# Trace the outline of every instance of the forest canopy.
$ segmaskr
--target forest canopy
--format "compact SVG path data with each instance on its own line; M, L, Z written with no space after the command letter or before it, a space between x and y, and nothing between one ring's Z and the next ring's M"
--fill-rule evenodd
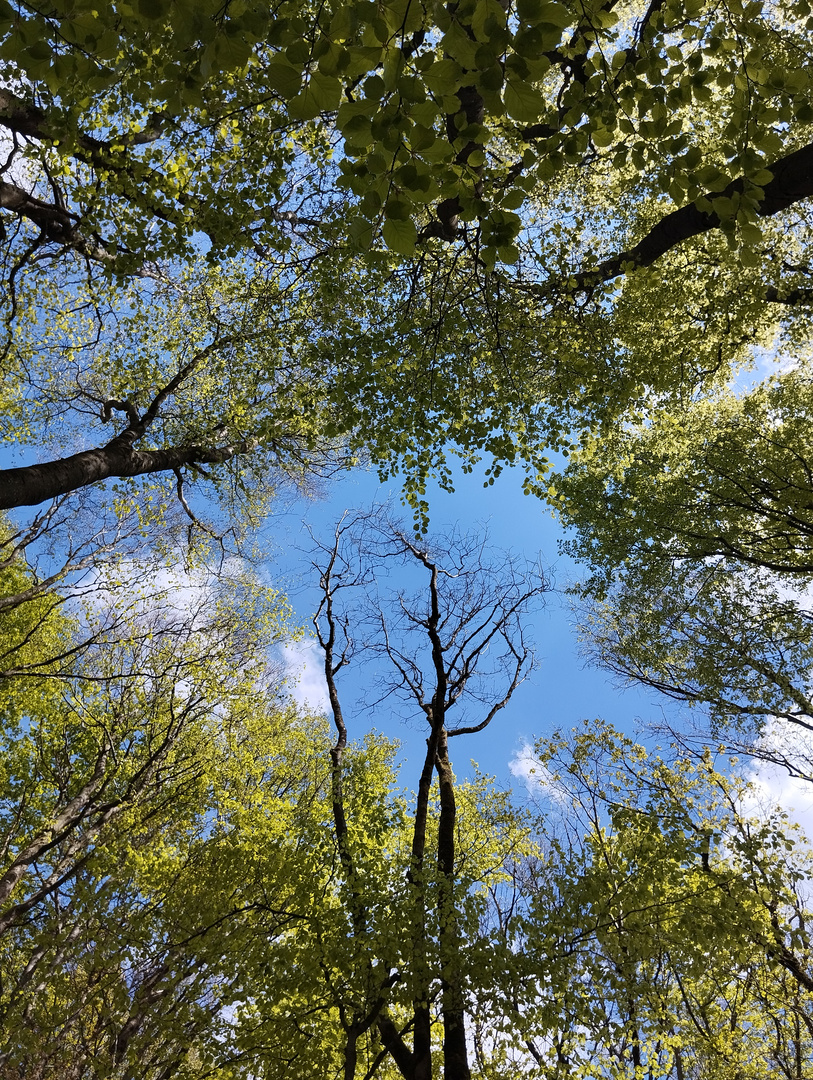
M812 731L813 453L810 434L813 148L813 10L807 0L523 0L268 2L257 0L55 0L50 5L0 0L0 446L0 786L0 1076L37 1078L451 1080L500 1077L731 1080L807 1076L813 1062L808 845L778 810L759 812L738 753L767 758L809 781L812 757L789 733ZM494 726L535 661L527 621L551 587L539 566L489 552L483 536L433 535L429 480L449 489L482 461L486 488L508 466L520 466L525 491L558 514L584 572L575 594L587 654L606 669L682 702L684 723L659 749L593 721L568 732L541 732L532 753L536 803L512 795L450 754ZM329 699L328 716L297 704L278 650L304 633L273 581L260 529L283 500L328 489L335 473L361 465L397 479L414 519L404 524L380 509L345 514L328 535L312 534L313 641ZM400 709L421 730L426 746L414 775L399 771L398 746L379 731ZM355 669L377 671L374 729L347 701L344 676Z
M95 7L73 1L49 9L4 3L0 20L6 76L2 96L5 323L11 437L41 442L44 424L83 433L78 455L2 477L3 506L30 505L98 480L179 470L191 486L210 469L217 485L239 484L248 457L295 470L301 457L344 449L406 476L407 498L420 510L427 475L449 483L449 455L524 464L529 489L545 494L548 452L592 444L613 428L720 386L761 347L796 353L805 339L811 176L808 6L758 4L497 3L301 5L146 3Z

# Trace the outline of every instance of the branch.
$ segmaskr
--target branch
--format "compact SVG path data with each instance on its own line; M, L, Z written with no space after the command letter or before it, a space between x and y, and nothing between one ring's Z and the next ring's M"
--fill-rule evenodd
M155 396L141 418L132 402L112 398L104 402L101 409L101 420L109 421L114 410L125 412L129 425L105 445L50 462L0 471L0 510L37 504L111 477L124 478L164 471L176 471L184 465L220 464L256 447L260 440L252 438L217 447L186 446L145 451L135 450L133 444L145 434L158 415L161 407L211 354L214 350L229 346L235 339L231 334L216 339L195 354Z
M109 756L107 750L103 749L98 754L92 774L87 782L72 800L68 802L43 831L35 837L20 851L15 859L0 877L0 902L7 899L31 864L56 845L75 829L87 814L91 801L108 780L105 772Z
M76 245L75 231L80 220L78 216L53 203L43 202L16 185L5 181L0 181L0 209L6 209L20 216L26 217L39 227L43 236L50 240L74 246Z
M790 306L801 304L809 304L813 303L813 289L800 287L784 292L777 288L772 287L766 291L765 298L768 302L777 303L781 303Z
M476 733L486 728L494 718L508 703L517 687L522 680L522 670L529 657L528 649L523 649L522 654L518 653L511 642L506 638L516 661L515 672L511 683L502 699L496 702L491 708L483 721L476 725L457 728L447 732L447 737L459 735Z
M105 446L88 450L55 461L0 471L0 510L35 505L112 477L123 478L175 470L181 467L224 463L257 447L261 441L256 438L243 439L236 443L210 447L196 445L141 451L122 443L122 436L118 436Z
M103 422L109 422L113 419L113 410L124 412L127 416L129 428L136 430L140 422L140 417L134 405L129 401L124 401L117 399L109 399L104 402L100 412L100 416Z
M695 236L720 227L722 222L715 213L700 210L694 203L683 207L665 216L633 247L610 257L593 269L582 271L571 278L569 288L574 291L588 289L613 279L629 269L648 267L672 248ZM770 217L813 195L813 142L769 165L773 178L764 188L764 195L756 211L758 217ZM728 198L743 192L746 178L740 177L729 184L722 192L706 193L705 199Z
M402 1076L407 1080L412 1080L415 1074L415 1055L408 1049L401 1032L399 1032L389 1015L383 1011L377 1020L377 1026L382 1043L387 1051L392 1057Z

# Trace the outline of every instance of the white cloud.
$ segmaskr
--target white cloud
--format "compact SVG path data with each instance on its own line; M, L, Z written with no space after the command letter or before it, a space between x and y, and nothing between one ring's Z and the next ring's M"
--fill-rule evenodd
M114 609L126 610L136 619L160 617L163 623L188 624L191 631L204 626L218 597L224 589L253 588L253 583L245 573L247 564L235 556L223 561L215 572L204 566L187 567L180 558L173 564L130 558L119 559L95 568L85 575L74 594L84 601L87 611L99 615Z
M756 758L745 774L752 787L752 794L744 808L748 813L757 813L777 807L787 812L792 821L798 824L808 838L813 838L813 733L781 721L770 721L762 733L757 750L777 760L770 761ZM782 760L787 761L793 771L780 764Z
M330 708L321 655L314 641L313 640L290 641L284 646L283 657L286 678L291 686L291 695L298 706L321 712L328 712Z
M532 744L524 741L509 762L508 766L511 774L523 782L529 792L533 795L546 797L556 804L564 804L569 802L566 792L555 780L552 773L547 768L537 757Z
M530 791L541 784L542 780L539 775L540 765L535 757L532 745L524 741L509 762L509 769L512 775L523 781Z

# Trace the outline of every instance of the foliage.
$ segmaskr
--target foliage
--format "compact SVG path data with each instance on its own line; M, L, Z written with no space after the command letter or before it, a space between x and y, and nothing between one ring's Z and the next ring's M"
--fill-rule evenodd
M572 550L591 561L589 635L602 662L684 700L710 706L717 729L758 734L768 717L810 727L810 382L811 10L808 0L712 4L696 0L467 0L444 7L394 0L264 6L252 0L33 4L0 0L0 187L3 345L2 438L32 457L0 473L0 507L51 504L26 527L4 529L0 704L5 754L0 790L5 863L0 867L1 1071L36 1076L384 1077L644 1076L799 1077L809 1059L811 975L799 859L784 821L748 817L746 789L702 759L660 760L603 728L538 748L553 791L574 813L549 810L535 842L526 816L484 778L462 785L453 773L448 741L479 731L499 713L531 662L519 617L544 585L511 561L489 568L480 543L450 537L438 552L379 517L344 522L317 558L323 598L316 620L336 733L292 708L266 650L290 632L284 604L244 575L228 584L229 543L241 544L278 490L365 458L385 476L401 471L419 531L427 526L426 479L452 486L454 455L467 471L485 454L490 483L506 463L524 466L526 491L547 498L579 531ZM335 678L353 656L354 638L395 674L382 689L426 722L427 750L413 796L402 791L387 740L350 741ZM179 563L177 514L190 522L187 578L136 555L140 538ZM794 364L745 393L742 371L776 347ZM423 579L417 592L378 589L387 566ZM223 556L214 581L200 569L214 551ZM550 451L570 460L550 479Z
M810 527L809 358L797 353L797 363L738 397L727 394L693 403L644 425L619 430L605 442L604 451L578 454L557 482L562 514L578 525L570 550L588 560L594 575L579 589L584 605L584 633L589 654L623 676L642 681L680 699L709 707L719 738L733 725L755 737L767 720L780 717L804 728L811 724L809 591L813 580L808 552Z
M661 560L726 561L745 569L755 567L779 574L803 587L813 568L809 555L810 420L811 400L810 356L807 347L780 349L774 361L787 369L768 377L743 394L718 394L651 417L647 423L609 431L602 445L578 454L559 481L559 500L564 516L582 530L573 551L609 571L627 562L648 563ZM590 513L599 501L606 507L606 513Z
M530 866L522 883L530 901L522 926L525 981L514 991L539 1069L527 1075L572 1076L757 1077L765 1074L795 1076L798 1063L810 1061L810 1016L807 999L811 975L804 895L810 855L797 831L778 810L757 815L747 784L716 768L711 754L657 756L600 723L540 741L536 749L541 793L547 807L546 832L558 818L561 831L547 858Z
M317 625L333 705L335 741L330 747L325 721L294 710L265 654L288 626L280 600L248 581L156 580L141 600L110 585L107 603L127 613L88 637L80 608L40 591L16 604L4 626L4 646L27 660L4 680L2 810L5 858L0 913L4 1070L39 1077L181 1077L404 1076L467 1077L597 1075L633 1078L650 1066L664 1076L746 1076L809 1058L807 993L813 985L801 888L807 865L781 815L758 820L746 813L747 787L715 770L710 756L664 761L601 725L536 748L550 797L544 815L535 820L486 776L460 783L451 770L449 739L474 733L495 716L530 659L517 618L535 595L521 575L493 580L481 541L445 538L441 558L378 513L346 520L318 554L324 599ZM378 734L350 742L335 677L354 654L353 639L391 666L397 683L428 725L428 749L415 794L400 787L393 744ZM386 569L407 561L416 587L385 593ZM19 596L28 573L18 561L4 571ZM84 647L54 655L54 637L69 641L79 633Z
M467 3L449 10L410 3L264 6L251 2L110 4L101 12L73 0L44 12L26 3L2 7L0 48L7 70L0 120L10 146L0 201L7 220L4 263L9 339L31 341L26 319L37 323L36 344L8 354L13 432L42 441L42 423L57 410L69 440L88 410L127 422L110 441L81 438L89 456L57 468L3 475L9 505L31 504L97 480L179 469L186 483L210 468L219 489L253 488L271 461L296 472L311 466L312 449L340 444L374 461L383 473L405 472L407 497L425 527L427 476L451 484L450 449L467 468L486 454L490 478L508 462L525 466L527 490L548 496L546 451L596 446L616 425L634 422L714 389L808 304L810 124L808 5L654 3ZM40 338L44 309L69 310L72 288L89 320L110 285L75 283L101 265L122 279L177 283L201 257L219 270L226 323L218 335L207 312L190 338L209 353L196 365L177 336L156 342L143 318L164 286L146 284L130 334L136 363L107 348L126 297L104 296L98 360L69 344L64 326L49 345ZM54 344L93 401L38 375ZM193 406L215 402L213 427ZM245 476L242 463L258 446L260 463ZM145 353L158 345L160 376ZM257 321L265 347L246 335ZM38 358L28 382L30 348Z
M34 5L4 3L2 54L10 72L7 84L32 90L4 90L4 126L16 139L22 168L33 156L65 194L50 207L22 207L52 238L137 265L147 256L174 254L202 231L221 255L246 244L279 245L281 223L297 220L313 195L351 191L350 237L367 246L382 225L383 239L393 251L410 254L419 236L457 237L474 222L487 265L499 255L513 263L526 198L585 162L596 175L613 171L627 196L668 196L675 206L696 207L750 249L762 239L754 220L775 176L773 162L804 145L812 118L809 99L809 5L803 0L775 8L759 3L716 6L684 2L576 4L474 0L447 10L406 2L371 4L366 0L323 7L288 1L272 10L250 1L112 4L102 12L76 0L42 12ZM330 206L319 224L328 230L338 215ZM327 153L333 139L341 140L336 164Z
M158 580L138 599L109 580L105 602L123 616L112 621L96 593L94 610L69 617L48 593L21 600L2 622L4 655L14 657L16 669L2 678L3 765L0 795L3 861L0 873L0 948L3 1069L35 1076L130 1075L136 1061L148 1076L195 1075L227 1029L222 1013L236 984L224 981L224 965L248 932L244 912L232 891L215 884L239 876L239 854L228 841L233 807L256 801L259 788L276 809L277 845L298 791L310 783L307 763L315 725L297 717L282 697L264 653L287 630L286 609L273 594L244 582L187 582L185 595L177 579L162 591ZM18 562L4 570L4 586L18 588L28 571ZM285 894L286 867L280 866L278 892ZM81 624L95 620L95 634Z

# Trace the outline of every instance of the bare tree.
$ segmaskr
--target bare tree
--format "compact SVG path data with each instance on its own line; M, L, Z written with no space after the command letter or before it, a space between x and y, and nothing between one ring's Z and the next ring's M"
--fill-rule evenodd
M487 550L484 538L451 533L430 545L418 541L380 510L373 513L344 516L329 543L319 545L314 565L320 577L321 601L314 620L337 736L331 751L334 829L350 897L354 933L363 935L367 921L343 793L342 763L348 732L336 679L353 658L379 660L381 689L374 708L394 699L422 717L428 737L413 812L410 849L404 870L414 915L402 933L409 938L409 972L384 968L371 957L369 970L379 972L378 981L345 1022L345 1080L356 1076L358 1038L374 1025L382 1050L365 1074L369 1077L388 1055L406 1080L430 1080L437 1046L432 1033L442 1030L441 1056L446 1080L468 1080L470 1072L466 1034L466 969L459 909L456 784L449 752L449 739L483 731L504 708L534 662L523 628L523 618L549 587L538 568L521 565L508 554L495 559ZM407 978L413 995L406 1015L395 1016L388 1006L390 987ZM386 590L386 577L397 568L399 581L415 578L416 588ZM433 817L431 803L436 778L439 808ZM434 932L436 948L429 947Z

